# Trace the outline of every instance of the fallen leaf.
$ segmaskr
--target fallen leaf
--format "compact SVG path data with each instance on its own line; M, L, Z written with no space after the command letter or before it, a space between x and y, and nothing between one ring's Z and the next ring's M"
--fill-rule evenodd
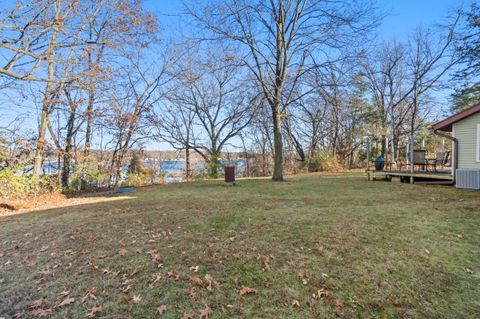
M469 274L474 274L474 271L471 269L467 267L466 269L465 267L465 272Z
M190 313L183 313L183 314L181 318L182 319L193 319L193 315Z
M118 254L121 256L127 256L125 255L129 252L125 249L123 248L119 250Z
M236 276L232 278L233 283L236 285L238 285L239 281L239 277L237 276Z
M190 270L195 273L197 273L199 269L199 266L193 266L189 268L191 269Z
M298 272L297 275L298 278L301 279L303 285L307 285L308 284L308 280L307 277L308 277L306 272L300 271L302 272Z
M175 278L173 279L177 281L180 280L180 275L177 271L173 270L172 270L168 272L167 271L167 276L170 278Z
M128 285L120 288L120 291L123 293L127 293L133 289L133 285L129 284Z
M147 255L149 255L153 261L160 263L162 260L161 256L154 250L151 250L147 252Z
M271 286L272 285L272 281L269 279L265 279L263 282L264 286L267 288Z
M161 306L157 307L156 312L160 315L162 315L167 309L166 305L159 305Z
M70 293L70 291L65 289L59 293L58 296L61 297L65 297L69 295Z
M393 300L392 299L392 304L397 307L403 306L402 305L402 300L398 298L397 298Z
M157 283L162 278L161 274L157 273L152 276L152 279L149 285L149 288L153 288L156 282Z
M53 309L49 308L50 309L36 309L32 310L31 314L36 317L42 318L43 317L51 317L54 313Z
M205 307L207 308L200 310L200 319L208 319L211 314L212 314L212 309L208 306Z
M42 298L40 299L38 299L32 302L28 307L33 309L41 307L44 303L44 299Z
M292 306L297 309L300 309L301 307L300 302L297 300L293 300L292 302Z
M93 318L99 313L102 311L102 307L100 306L93 306L91 310L87 315L89 318Z
M336 300L335 305L336 308L340 308L343 307L344 304L343 301L339 300Z
M67 305L68 305L74 302L76 300L73 298L68 297L65 299L59 304L58 305L57 307L61 307Z
M195 284L195 286L200 287L198 288L203 288L204 286L204 284L201 278L197 276L192 276L194 277L189 277L191 282Z
M246 287L242 287L239 291L240 296L243 296L248 294L252 294L256 293L256 290L252 288Z
M135 275L139 272L140 272L141 268L137 267L130 273L130 275L131 277Z
M200 295L197 291L195 287L192 287L189 292L190 298L191 296L192 300L195 300L196 301L200 299Z
M140 302L142 299L143 298L139 295L134 295L130 301L130 303L135 304L141 303Z
M301 272L297 272L297 276L300 280L301 279L307 278L307 273L303 271L299 271Z
M81 302L82 304L86 302L89 298L93 300L95 300L97 299L95 294L96 292L96 287L92 287L94 288L89 289L84 297L81 298Z
M328 296L328 292L323 288L319 289L316 294L315 292L313 295L313 297L316 301L317 300L321 299L324 296Z
M206 274L204 278L207 283L206 289L211 292L212 291L213 291L212 285L214 282L213 278L210 274Z

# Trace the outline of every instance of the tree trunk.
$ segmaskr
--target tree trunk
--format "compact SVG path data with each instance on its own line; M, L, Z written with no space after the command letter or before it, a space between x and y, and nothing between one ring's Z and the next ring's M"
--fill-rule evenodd
M37 137L36 147L35 151L34 158L33 177L38 179L40 175L41 166L43 158L43 153L45 144L45 140L48 118L48 110L43 109L48 108L47 101L44 102L44 107L42 110L41 118L40 122L38 138Z
M87 124L86 129L85 143L84 156L88 157L91 145L92 125L92 119L94 100L94 88L89 88L89 99L87 108L86 113L87 121L86 119Z
M387 136L383 135L381 137L381 156L384 158L386 158L386 154L387 142L386 137Z
M66 189L69 187L70 168L72 156L71 152L72 150L72 140L74 132L75 111L73 109L70 113L69 118L67 124L67 129L65 141L65 147L63 159L62 176L61 181L62 179L62 187Z
M55 48L59 31L58 19L59 15L59 8L55 8L52 37L48 49L47 63L48 67L48 81L45 88L41 117L39 128L39 132L37 140L34 158L33 177L38 179L40 175L40 171L43 158L43 154L45 143L46 132L50 114L52 91L54 75L54 68Z
M283 145L282 134L281 115L279 111L279 107L277 105L277 110L274 110L273 118L274 142L274 166L272 180L277 181L283 181Z
M190 160L190 149L187 145L185 152L186 156L185 163L186 177L186 181L188 182L190 178L191 165Z
M208 157L208 164L207 162L208 168L208 173L209 177L213 178L217 178L219 173L218 170L218 165L219 153L216 151L212 152L211 152Z
M84 157L88 157L90 150L91 145L92 125L92 120L95 97L96 77L96 71L97 70L93 71L93 64L90 50L88 54L88 59L89 69L93 72L91 81L90 82L88 90L88 104L86 112L87 121L86 131L85 142Z

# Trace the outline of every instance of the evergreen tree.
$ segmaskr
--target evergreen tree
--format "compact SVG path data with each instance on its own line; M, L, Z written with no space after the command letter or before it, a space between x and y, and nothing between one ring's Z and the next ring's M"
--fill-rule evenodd
M462 68L455 76L455 80L464 79L464 84L460 87L456 88L452 96L452 107L451 111L455 113L463 110L476 104L480 103L480 79L478 75L480 71L480 4L473 2L469 11L463 12L464 24L458 47L458 53L462 59Z
M141 157L139 153L138 152L134 152L130 161L130 163L128 167L128 174L141 174L144 172L144 168L141 161Z
M480 83L476 83L472 85L470 85L467 83L462 87L456 89L452 96L452 105L451 109L452 113L456 113L464 110L474 105L480 104Z

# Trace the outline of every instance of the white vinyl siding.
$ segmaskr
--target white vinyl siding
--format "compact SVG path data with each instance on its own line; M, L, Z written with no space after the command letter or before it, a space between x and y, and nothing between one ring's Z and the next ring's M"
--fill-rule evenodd
M479 162L480 162L480 123L478 124L477 125L477 137L476 154L476 161Z
M477 113L458 122L453 125L453 134L458 140L458 169L480 169L480 113Z

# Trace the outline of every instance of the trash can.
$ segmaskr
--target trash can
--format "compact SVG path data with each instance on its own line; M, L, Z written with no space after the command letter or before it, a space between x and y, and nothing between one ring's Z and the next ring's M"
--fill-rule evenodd
M226 166L225 165L224 170L225 183L229 185L235 185L235 167L233 166Z

